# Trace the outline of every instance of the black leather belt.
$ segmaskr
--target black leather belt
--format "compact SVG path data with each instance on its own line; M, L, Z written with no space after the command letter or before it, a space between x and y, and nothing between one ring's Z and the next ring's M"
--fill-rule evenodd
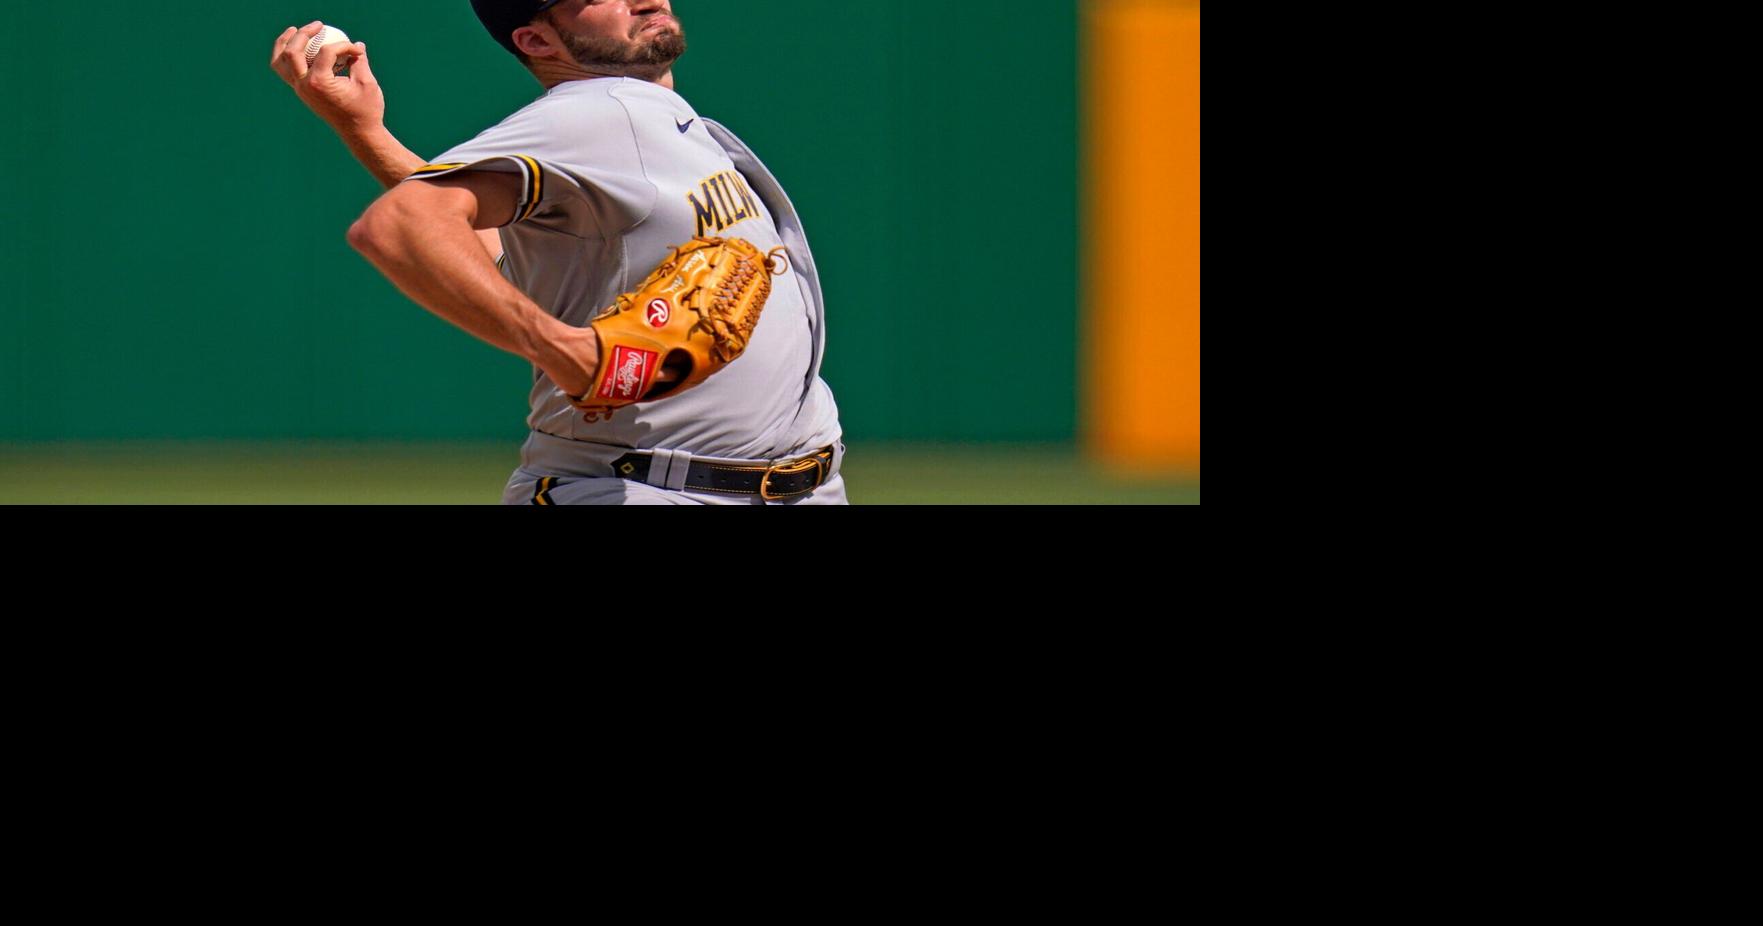
M689 464L685 484L687 490L734 495L758 495L767 501L784 500L812 493L830 478L835 448L828 446L807 456L768 466L722 463L694 460ZM631 452L613 462L614 476L647 483L653 458L649 453Z

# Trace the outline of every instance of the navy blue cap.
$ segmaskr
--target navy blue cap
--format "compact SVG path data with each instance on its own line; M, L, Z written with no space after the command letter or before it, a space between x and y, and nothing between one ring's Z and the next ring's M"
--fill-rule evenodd
M512 53L520 54L512 38L512 32L531 23L542 13L562 0L472 0L473 9L484 26L496 40Z

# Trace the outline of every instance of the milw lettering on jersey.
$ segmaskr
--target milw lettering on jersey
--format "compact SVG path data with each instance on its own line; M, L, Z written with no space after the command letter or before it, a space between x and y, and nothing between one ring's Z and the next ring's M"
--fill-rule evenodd
M696 236L704 236L708 230L719 233L737 223L760 215L753 195L740 173L732 171L724 171L704 180L697 191L686 196L696 213Z

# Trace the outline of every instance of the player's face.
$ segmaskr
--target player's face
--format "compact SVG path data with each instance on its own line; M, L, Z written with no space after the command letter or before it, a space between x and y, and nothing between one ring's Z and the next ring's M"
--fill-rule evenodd
M548 21L569 53L583 67L594 72L653 79L667 72L686 49L685 35L677 18L672 15L670 0L567 0L548 11Z

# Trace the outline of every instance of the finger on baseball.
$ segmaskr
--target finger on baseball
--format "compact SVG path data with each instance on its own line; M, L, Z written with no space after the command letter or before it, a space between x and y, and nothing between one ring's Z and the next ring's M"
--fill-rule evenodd
M289 27L278 40L270 62L271 68L286 82L292 84L295 79L292 63L292 57L289 53L290 43L295 41L298 31L298 27Z
M305 48L324 26L322 22L315 22L299 29L283 51L290 76L295 80L303 79L308 71L305 55Z
M288 27L275 41L272 47L272 54L270 60L270 64L273 69L281 55L281 53L289 38L297 32L297 27Z
M321 49L311 65L311 69L321 75L332 75L336 69L336 65L340 56L345 53L354 54L355 46L344 43L335 42L325 46Z
M365 43L356 43L354 47L356 56L354 61L350 66L351 77L359 82L370 85L376 83L368 57Z

